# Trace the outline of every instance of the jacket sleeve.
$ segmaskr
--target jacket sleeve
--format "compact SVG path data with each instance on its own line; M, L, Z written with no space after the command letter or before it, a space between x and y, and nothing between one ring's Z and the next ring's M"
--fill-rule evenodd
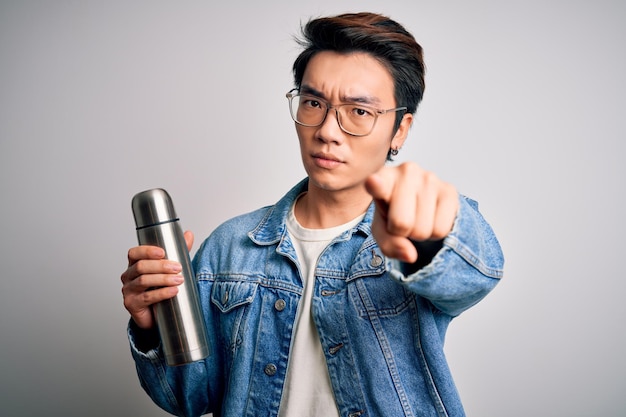
M460 195L460 207L452 230L444 240L441 248L428 264L419 269L396 260L390 260L390 272L392 277L406 286L412 291L427 299L439 310L454 317L477 303L491 291L503 276L504 257L499 243L492 229L479 212L477 202Z
M199 416L207 412L209 391L207 384L207 373L205 361L203 360L180 366L166 366L160 343L155 347L142 352L141 347L142 330L137 328L131 319L128 328L128 334L131 351L135 364L141 386L156 404L169 413L178 416Z

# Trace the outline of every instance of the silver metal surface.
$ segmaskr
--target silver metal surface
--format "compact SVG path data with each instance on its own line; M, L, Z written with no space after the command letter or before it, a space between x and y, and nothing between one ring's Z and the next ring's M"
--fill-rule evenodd
M179 292L174 298L160 302L154 305L154 312L167 364L171 366L184 364L206 358L209 354L205 324L200 307L197 287L191 265L189 254L179 222L170 196L164 189L153 189L136 194L133 198L131 203L137 229L137 236L140 245L148 245L159 246L165 250L166 258L181 263L184 283L179 286Z

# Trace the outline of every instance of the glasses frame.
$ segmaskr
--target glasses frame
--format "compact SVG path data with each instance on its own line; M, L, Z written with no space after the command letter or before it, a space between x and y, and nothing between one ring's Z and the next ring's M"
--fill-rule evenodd
M317 127L322 125L326 119L330 109L334 109L335 111L337 123L342 131L352 136L361 137L369 135L374 129L379 116L389 113L401 111L405 112L409 109L405 106L383 110L377 109L373 107L365 105L358 105L361 107L372 110L375 117L371 127L367 133L361 134L357 134L349 131L342 125L341 118L338 108L343 106L355 104L356 103L345 103L337 105L333 105L321 98L311 94L304 94L299 92L298 88L295 88L286 93L286 97L289 103L290 116L294 122L302 126L309 127ZM318 101L324 103L326 106L326 111L321 121L317 124L306 124L299 121L294 117L292 102L294 98L299 96L306 96L314 98Z

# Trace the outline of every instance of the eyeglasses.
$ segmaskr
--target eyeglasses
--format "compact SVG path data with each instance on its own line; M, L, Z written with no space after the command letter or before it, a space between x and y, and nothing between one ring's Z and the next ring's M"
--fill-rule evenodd
M316 127L322 125L327 116L328 112L331 108L335 110L338 123L341 129L346 133L353 136L365 136L371 133L379 115L400 111L407 112L407 107L401 107L385 110L379 110L368 106L355 103L350 103L338 105L332 105L320 98L309 94L300 94L297 89L293 89L286 94L289 104L291 116L294 121L302 126L311 127Z

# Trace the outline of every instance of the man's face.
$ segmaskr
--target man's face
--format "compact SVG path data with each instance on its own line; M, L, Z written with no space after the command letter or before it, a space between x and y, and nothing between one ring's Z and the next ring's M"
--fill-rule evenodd
M315 127L307 127L296 124L304 167L310 179L309 187L316 187L330 191L338 191L363 187L365 179L384 165L390 147L397 148L401 147L405 139L412 120L412 114L405 115L400 127L394 136L393 129L396 113L390 112L379 116L371 133L365 136L356 137L344 132L338 124L336 110L330 109L322 125ZM397 107L394 96L394 85L392 76L382 64L366 53L356 53L345 55L327 51L316 54L309 62L304 73L300 92L314 95L333 105L349 103L358 103L382 110L391 109Z

